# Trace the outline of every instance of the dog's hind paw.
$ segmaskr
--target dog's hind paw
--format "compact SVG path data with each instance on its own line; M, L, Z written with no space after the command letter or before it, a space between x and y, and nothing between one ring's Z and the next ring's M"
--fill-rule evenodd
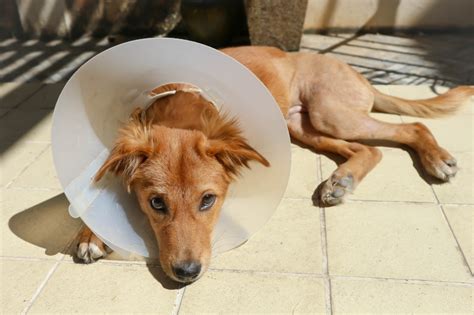
M456 159L452 156L445 150L439 147L438 150L425 154L421 158L422 162L427 172L431 175L445 182L450 181L457 174L458 168Z
M335 174L333 174L324 184L321 190L320 199L323 205L328 206L333 206L339 204L343 202L346 195L353 190L354 184L354 180L352 175L350 174L340 177Z

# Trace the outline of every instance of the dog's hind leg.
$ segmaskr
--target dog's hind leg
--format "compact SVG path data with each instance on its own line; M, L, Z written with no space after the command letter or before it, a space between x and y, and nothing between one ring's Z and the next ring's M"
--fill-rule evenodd
M107 246L95 235L93 233L86 225L83 230L80 232L78 245L76 254L79 259L86 264L91 263L101 258L104 258L107 254Z
M339 166L327 180L320 189L320 200L325 205L335 205L341 203L347 193L352 191L357 185L376 165L381 160L382 156L381 151L375 148L354 142L350 142L330 137L322 134L313 127L306 112L303 112L292 109L293 113L289 112L287 123L291 136L295 139L319 151L335 153L344 157L348 160Z
M440 147L432 134L426 126L421 123L416 123L396 124L379 121L371 117L366 113L352 110L347 106L339 106L336 102L325 106L322 102L313 106L312 110L308 113L312 124L318 131L345 140L383 140L395 142L407 145L414 149L418 154L425 169L429 174L443 181L447 181L456 174L457 170L456 161L446 150Z

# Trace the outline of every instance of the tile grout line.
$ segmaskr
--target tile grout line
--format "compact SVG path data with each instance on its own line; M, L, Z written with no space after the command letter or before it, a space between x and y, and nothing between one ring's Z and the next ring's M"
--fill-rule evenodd
M39 157L49 149L51 145L49 144L50 145L46 145L44 149L40 151L40 153L34 157L32 161L25 166L8 184L4 186L5 189L9 189L12 184L28 169L31 165L39 159Z
M48 272L46 276L40 284L36 290L32 297L28 302L24 309L21 312L22 315L27 314L45 287L47 283L59 266L62 260L58 260Z
M184 288L179 289L177 293L171 315L178 315L181 307L184 296L186 289L186 287L182 287Z
M38 257L18 256L8 256L4 255L6 256L0 256L0 260L7 261L22 261L29 262L27 261L34 262L56 262L61 260L61 258L44 258Z
M469 265L468 261L456 236L452 227L444 210L444 208L442 204L441 204L434 188L431 184L430 186L432 191L436 199L437 203L437 204L444 219L444 220L448 227L454 240L457 251L460 253L462 260L464 266L472 277L473 273Z
M259 270L241 269L233 269L213 268L212 268L207 269L211 272L243 273L253 275L265 275L282 276L305 277L323 278L324 276L322 274L302 272L296 272L274 271Z
M323 278L325 290L325 302L326 314L329 315L333 314L332 305L332 299L331 280L329 276L329 264L328 260L327 239L326 227L325 212L325 207L319 207L320 223L320 230L321 244L322 256ZM322 166L321 157L322 156L318 155L318 163L319 167L318 170L318 174L320 182L322 182Z
M24 99L18 102L18 103L11 107L7 108L7 111L1 115L0 114L0 118L4 118L7 115L14 110L18 109L21 105L23 103L27 101L31 98L41 90L42 90L45 84L44 85L41 81L39 84L39 87L32 92ZM29 83L27 82L22 82L24 83L20 83L20 85L24 85ZM15 88L14 91L16 90Z
M438 203L434 201L435 202L425 201L414 201L392 200L379 200L359 199L348 199L344 201L346 204L355 203L394 203L404 204L427 205L438 205ZM442 203L442 205L465 206L471 206L474 204L468 203L458 203L449 202L445 203ZM297 197L285 197L282 199L287 200L302 200L300 201L306 200L311 201L311 198Z
M384 281L388 281L397 283L430 285L437 286L463 286L472 287L474 286L474 282L450 281L439 280L417 279L385 278L381 277L359 276L333 275L328 277L332 280L338 279L345 280ZM216 269L210 268L208 272L221 272L255 274L263 275L284 276L303 277L318 278L323 279L324 275L320 274L288 272L281 272L258 270L223 269ZM64 258L52 259L28 257L12 256L0 256L0 260L7 261L24 261L47 262L59 262L62 264L78 264L76 262L64 260ZM148 266L140 262L114 261L109 262L101 260L96 263L115 266L129 266L131 265L147 267ZM65 258L68 255L64 255Z
M356 276L334 275L329 278L336 280L344 280L367 281L371 281L386 282L399 283L413 285L425 285L445 287L459 286L464 287L473 287L474 284L470 282L464 282L444 281L434 280L412 279L402 279L390 278L376 277Z

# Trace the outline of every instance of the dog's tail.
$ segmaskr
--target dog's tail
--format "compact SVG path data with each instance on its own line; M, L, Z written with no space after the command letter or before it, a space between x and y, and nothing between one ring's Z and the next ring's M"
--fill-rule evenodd
M438 117L447 115L455 112L472 96L474 96L474 86L460 86L450 90L443 94L433 98L418 100L409 100L384 94L374 89L375 98L374 107L375 110L388 113L399 114L421 117Z

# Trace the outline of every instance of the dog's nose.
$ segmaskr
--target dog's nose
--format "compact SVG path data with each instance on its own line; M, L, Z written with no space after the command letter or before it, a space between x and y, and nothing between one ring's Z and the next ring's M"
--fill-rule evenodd
M187 281L192 280L196 278L200 273L201 269L201 265L199 262L195 261L184 261L186 262L181 262L173 266L173 271L177 278L184 281L189 280Z

